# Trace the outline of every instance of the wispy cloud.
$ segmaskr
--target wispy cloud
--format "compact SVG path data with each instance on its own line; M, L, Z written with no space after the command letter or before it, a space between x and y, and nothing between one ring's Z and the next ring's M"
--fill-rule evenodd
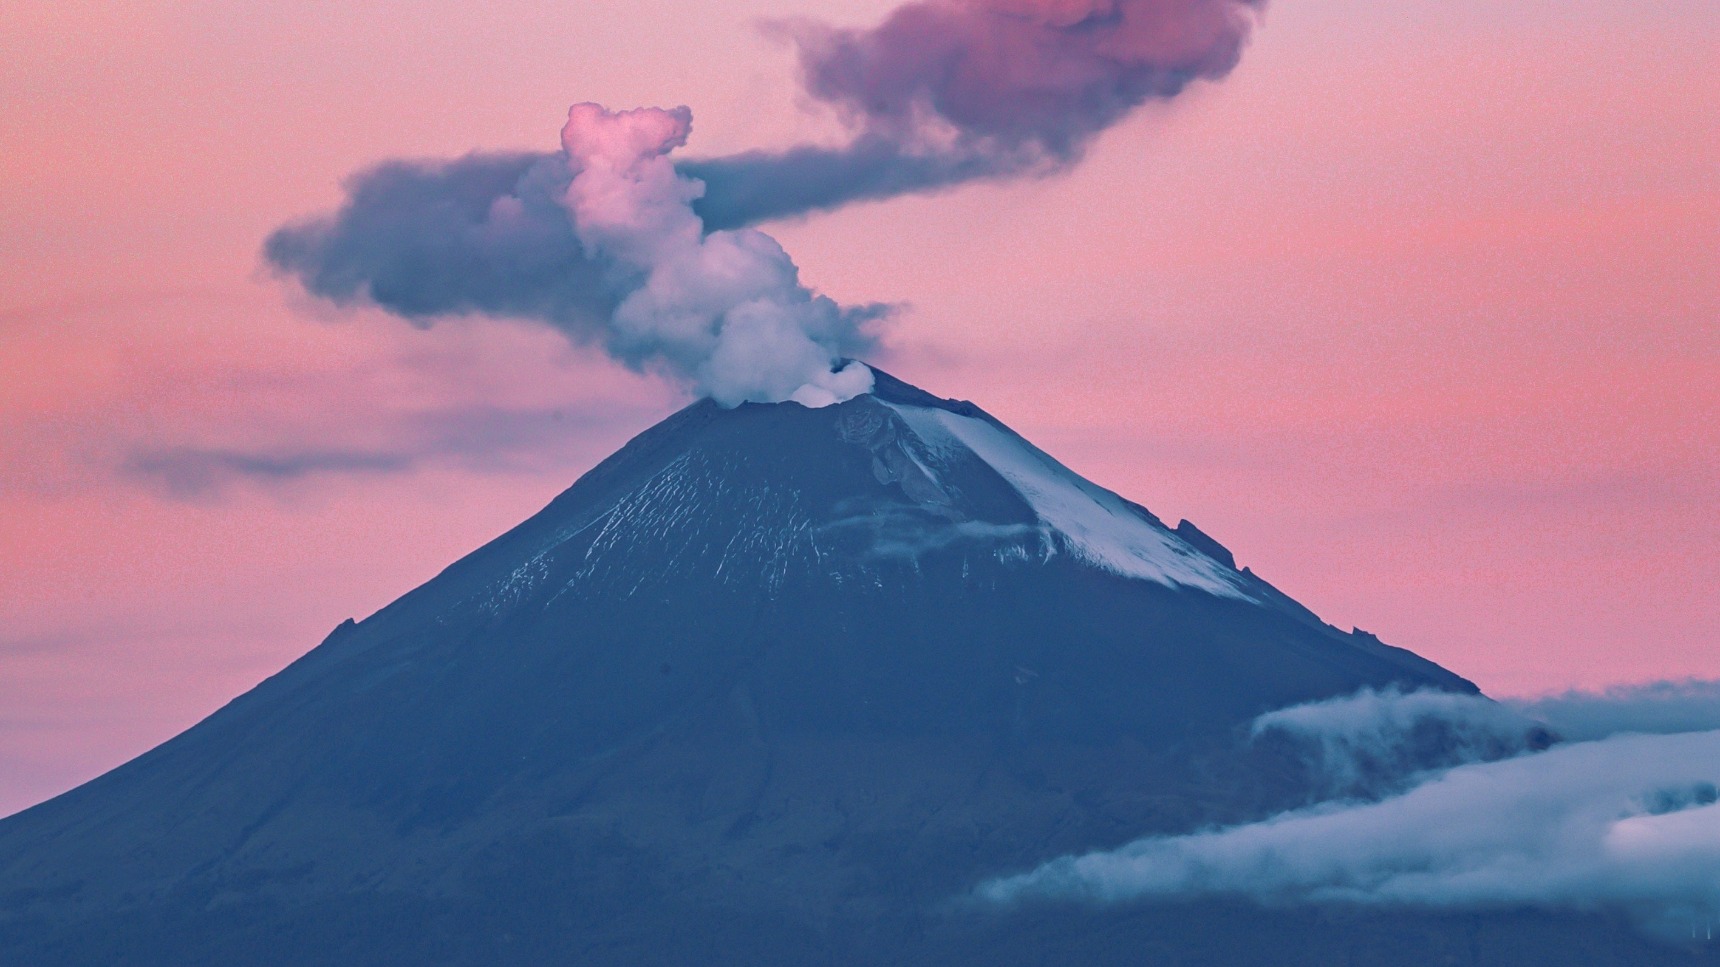
M1430 769L1494 760L1549 746L1553 738L1534 719L1481 696L1434 691L1403 692L1365 688L1351 696L1299 705L1264 714L1254 721L1250 734L1256 739L1268 736L1283 737L1298 746L1312 768L1316 788L1326 798L1379 796L1404 790Z
M122 463L121 470L127 475L157 482L169 493L178 496L202 495L218 489L230 481L241 478L268 481L289 481L320 474L382 473L409 470L415 463L413 455L333 450L274 453L251 453L211 448L172 447L134 452Z
M475 405L418 413L372 415L374 424L361 440L343 439L334 425L295 427L275 440L250 440L244 444L194 443L133 447L119 462L120 473L178 499L207 498L239 483L260 486L286 485L312 478L404 474L437 467L454 467L472 473L520 472L581 465L585 450L571 446L595 429L619 423L629 426L649 419L643 408L596 402L585 408L512 409ZM321 431L334 438L324 443L302 440Z
M1720 729L1720 681L1687 679L1611 687L1599 692L1573 690L1533 699L1505 699L1505 704L1530 717L1546 723L1562 737L1576 741L1597 739L1624 733L1669 734Z
M116 481L177 500L211 498L241 487L285 493L330 482L405 477L433 470L485 475L541 473L564 482L677 405L659 384L617 372L539 327L449 325L425 335L390 319L373 326L318 324L288 313L266 292L200 297L131 293L81 303L18 309L0 327L0 351L31 362L26 377L0 386L0 492L54 501L110 488Z

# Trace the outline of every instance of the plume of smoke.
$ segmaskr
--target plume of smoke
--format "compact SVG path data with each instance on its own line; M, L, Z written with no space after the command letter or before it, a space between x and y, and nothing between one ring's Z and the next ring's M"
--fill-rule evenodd
M1252 723L1251 736L1283 735L1304 751L1317 779L1316 784L1325 797L1375 797L1404 790L1429 770L1498 759L1548 747L1553 737L1531 718L1482 696L1429 690L1404 693L1394 688L1377 691L1365 687L1353 695L1289 707L1262 715Z
M1221 78L1235 66L1263 0L915 0L869 29L839 29L807 20L775 26L797 46L804 89L848 122L849 143L671 162L667 155L686 141L686 111L651 113L652 123L577 106L559 153L472 154L446 162L389 162L354 177L338 213L279 228L265 243L266 262L336 304L372 304L423 325L443 316L478 314L544 321L582 342L597 342L630 367L665 371L726 402L790 398L806 386L805 400L837 399L864 389L865 370L850 365L841 377L824 372L873 345L866 325L885 313L879 305L842 309L801 286L793 264L769 236L743 230L756 222L984 179L1049 173L1078 161L1093 138L1147 100L1173 98L1195 80ZM575 186L579 179L651 194L628 209L662 234L654 245L626 226L585 225L580 210L607 193ZM642 142L585 136L595 126L653 132ZM616 164L580 153L625 155ZM701 243L691 238L697 227L711 234Z
M681 161L681 171L707 184L707 193L693 205L709 229L721 229L833 209L858 201L877 200L949 187L978 179L1004 176L997 156L978 151L915 152L894 138L864 133L842 147L800 146L778 152L752 151L714 158Z
M1626 911L1648 931L1674 939L1720 910L1720 683L1687 680L1505 703L1469 695L1364 690L1353 696L1296 706L1263 715L1252 725L1256 737L1281 732L1304 742L1314 764L1339 786L1369 783L1370 770L1413 762L1429 728L1444 736L1447 768L1405 767L1411 786L1376 801L1339 800L1224 829L1142 839L1119 849L1057 859L1025 874L987 882L976 891L983 900L1006 904L1042 899L1104 903L1197 896L1240 896L1268 904L1345 903L1467 908L1525 905ZM1549 748L1534 719L1542 719L1572 740Z
M296 277L309 292L343 305L371 304L423 324L436 317L475 314L543 320L583 340L598 334L616 301L597 262L586 255L562 200L572 176L565 154L476 154L446 162L390 161L348 179L348 198L338 212L279 228L264 242L264 259L277 270Z
M723 403L794 400L814 407L840 401L871 389L871 370L845 359L872 345L867 325L885 312L882 306L843 307L803 286L794 262L773 238L753 228L708 232L692 208L703 186L676 170L669 156L690 134L691 114L686 108L611 112L591 103L572 107L558 155L473 156L447 165L386 164L355 181L348 204L334 216L280 229L266 242L265 255L278 269L297 275L311 291L341 303L370 301L426 325L439 316L478 313L542 320L582 342L599 342L610 355L635 369L665 372Z

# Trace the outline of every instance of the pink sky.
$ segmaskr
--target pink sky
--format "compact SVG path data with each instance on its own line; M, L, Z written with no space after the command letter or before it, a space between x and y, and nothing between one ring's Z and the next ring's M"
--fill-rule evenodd
M974 400L1077 469L1174 520L1186 516L1235 549L1239 559L1337 625L1360 625L1506 695L1680 676L1720 677L1720 523L1720 145L1719 8L1710 1L1539 0L1503 5L1281 0L1232 78L1114 128L1070 176L880 203L772 227L813 283L843 301L906 301L880 364L935 393ZM672 389L631 376L528 325L475 321L420 331L378 313L334 314L260 273L257 247L276 224L335 205L342 177L377 159L505 148L553 149L568 103L692 105L699 153L787 144L831 129L797 101L789 54L756 36L758 17L811 14L867 24L890 2L389 2L352 6L194 1L121 5L24 0L0 15L0 306L0 815L65 789L165 739L314 645L341 619L370 613L544 504L591 464L682 401ZM290 478L166 482L137 469L140 452L233 446L278 453L330 448L388 459Z

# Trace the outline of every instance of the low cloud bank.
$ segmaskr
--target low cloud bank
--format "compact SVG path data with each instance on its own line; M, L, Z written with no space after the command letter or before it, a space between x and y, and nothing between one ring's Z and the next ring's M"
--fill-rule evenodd
M1318 790L1326 798L1361 797L1374 798L1410 787L1428 770L1504 758L1549 746L1552 737L1529 716L1480 696L1434 691L1403 692L1391 689L1379 691L1365 688L1352 696L1295 706L1261 715L1252 725L1253 738L1280 734L1301 748L1313 770Z
M1507 699L1502 703L1545 724L1562 738L1573 741L1592 740L1623 733L1670 734L1720 729L1720 680L1683 680L1613 687L1599 693L1574 691L1533 699Z
M1498 706L1480 697L1374 692L1262 716L1256 731L1288 730L1318 740L1319 762L1353 769L1356 749L1369 756L1441 714L1457 735L1475 737L1477 754L1489 756L1530 720L1528 713L1546 711L1550 727L1584 728L1583 741L1422 773L1413 788L1377 801L1337 800L1249 824L1187 835L1144 838L1119 849L1057 859L1032 871L982 884L977 895L1000 905L1045 900L1108 903L1201 896L1239 896L1274 905L1337 903L1458 908L1530 906L1628 912L1646 931L1671 939L1688 938L1690 926L1720 914L1720 733L1697 710L1715 708L1716 684L1689 681ZM1655 695L1668 696L1669 708L1656 707Z

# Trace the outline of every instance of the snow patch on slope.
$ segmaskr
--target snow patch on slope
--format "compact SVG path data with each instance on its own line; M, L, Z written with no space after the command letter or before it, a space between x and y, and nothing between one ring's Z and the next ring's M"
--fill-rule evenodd
M1235 572L1191 547L1174 534L1144 518L1118 496L1085 480L1022 438L983 419L959 415L943 409L887 403L935 455L969 452L997 472L1024 498L1047 528L1064 538L1068 551L1087 563L1122 576L1199 589L1216 595L1248 599Z

